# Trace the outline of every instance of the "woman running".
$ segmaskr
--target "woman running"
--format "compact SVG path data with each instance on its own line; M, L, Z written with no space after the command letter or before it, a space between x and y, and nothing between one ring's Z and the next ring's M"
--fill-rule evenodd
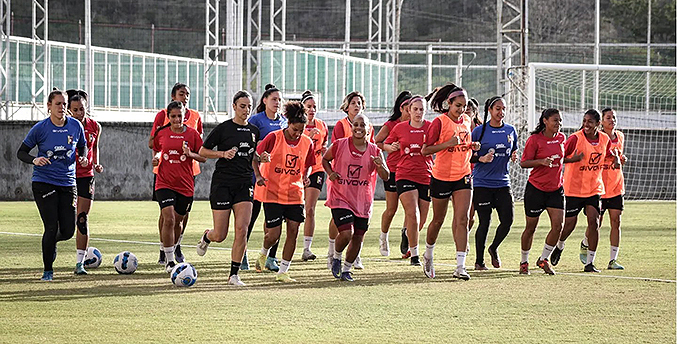
M428 227L426 241L426 251L423 257L423 268L427 277L434 278L433 255L434 246L441 227L444 222L450 198L451 198L454 211L452 226L453 235L456 246L456 255L457 267L453 275L456 278L466 280L470 279L465 267L465 262L468 246L468 226L469 210L472 198L472 185L470 161L472 150L479 150L479 143L471 141L471 118L464 113L468 97L465 90L453 84L447 84L429 95L432 110L441 114L433 120L422 152L425 156L436 154L430 186L433 210L433 218Z
M432 155L422 155L421 150L424 146L431 122L424 119L426 104L425 99L421 96L414 96L409 100L408 108L411 119L407 122L402 122L396 125L383 144L388 151L397 148L401 151L401 157L398 163L396 175L397 192L405 212L405 218L410 256L410 265L421 266L418 250L418 239L419 233L426 221L430 203L430 192L429 188L433 162Z
M315 260L317 256L311 252L311 248L315 227L315 217L317 201L325 181L326 176L322 166L322 157L327 150L328 130L327 126L323 121L316 117L317 107L313 93L308 90L303 93L301 103L304 107L308 119L308 123L304 132L313 142L316 163L312 168L310 176L310 183L305 189L305 205L306 217L304 225L304 248L302 256L302 261Z
M249 119L249 123L258 128L260 135L259 140L265 139L270 133L287 127L287 119L279 113L283 100L281 96L281 92L272 84L266 84L264 92L256 109L256 114ZM278 246L277 242L269 249L269 255L264 265L259 266L255 266L257 272L262 272L264 268L270 271L276 272L280 270L276 256ZM248 241L261 209L261 202L254 198L252 216L250 220L247 235L247 241ZM242 263L241 270L249 270L246 250ZM256 187L256 178L252 173L252 181ZM264 224L264 231L267 229Z
M87 158L88 164L87 166L76 165L76 181L78 198L77 205L77 218L76 225L78 230L76 233L76 264L74 273L78 275L86 275L87 273L83 264L88 246L89 238L88 215L91 209L95 189L94 172L100 173L103 172L103 167L99 162L99 151L98 146L100 141L101 129L101 125L89 117L87 103L87 96L85 92L80 90L68 90L67 94L69 97L68 109L72 117L77 120L83 125L88 154Z
M171 97L172 101L178 101L182 103L185 109L184 120L184 124L196 130L202 138L203 132L203 127L200 114L196 110L188 109L188 103L190 99L190 89L186 84L180 83L176 83L171 90ZM149 143L149 148L153 149L153 140L157 130L169 124L169 117L167 116L166 109L162 109L156 115L151 131ZM184 256L181 250L180 244L188 222L188 214L191 209L190 205L183 219L182 232L179 237L175 252L175 260L180 263L184 261ZM193 171L194 179L200 172L200 168L197 160L193 160ZM163 248L160 249L158 264L162 265L166 265ZM163 223L162 225L163 217L161 212L158 223L159 232L161 237ZM153 169L154 176L153 189L155 191L155 185L158 168L156 165ZM153 201L158 201L154 191L153 192ZM159 159L161 164L162 158Z
M615 168L608 158L606 162L603 166L602 178L604 183L605 191L601 198L601 208L600 225L605 211L609 210L610 229L610 260L608 265L608 269L613 270L622 270L625 268L617 262L619 250L621 231L620 227L621 221L621 217L624 206L624 176L621 168ZM625 165L627 158L624 154L624 134L616 129L616 113L614 109L610 108L606 108L602 110L602 125L603 131L611 138L611 148L614 155L619 156L621 165ZM588 240L585 236L581 246L581 262L586 263L587 256Z
M366 101L363 95L358 91L354 91L346 95L340 108L340 109L346 113L346 117L338 121L334 127L331 137L331 143L332 143L341 138L350 137L352 134L352 121L357 115L363 112L366 106ZM335 239L338 234L338 229L333 220L331 220L329 226L329 240L327 265L328 269L332 269L332 261L335 250ZM357 269L364 269L359 254L354 263L353 267ZM367 125L371 126L368 129L369 141L374 143L374 131L370 124ZM328 185L327 191L328 195L330 192L329 187Z
M475 128L472 132L472 140L480 142L481 146L480 150L474 153L470 161L474 163L473 174L473 203L479 217L479 225L475 236L476 254L475 270L487 270L484 260L484 251L488 232L491 221L492 208L496 209L500 223L496 230L494 239L488 250L493 268L501 268L501 263L498 253L498 248L509 232L514 219L514 203L510 186L509 167L510 161L517 161L516 153L518 149L516 129L511 125L504 122L506 103L502 97L495 96L485 101L484 112L484 124Z
M562 125L562 118L558 109L550 108L543 111L535 130L531 132L525 144L520 164L521 168L531 169L524 193L524 205L526 221L525 228L521 236L521 249L520 274L530 275L529 266L529 255L541 213L546 210L550 219L551 229L547 235L542 253L537 262L537 266L550 275L556 274L550 265L550 256L559 239L563 227L565 202L562 173L563 167L565 135L560 132Z
M183 103L179 101L172 101L167 106L167 115L169 119L169 124L162 127L155 132L153 143L153 150L158 152L153 159L153 166L159 166L155 186L155 193L161 210L162 222L161 238L166 262L165 269L169 274L176 264L175 259L175 248L183 230L182 226L184 218L193 201L194 185L193 160L201 162L207 161L197 153L203 143L199 133L194 129L184 124L184 117L185 109ZM165 162L160 164L160 157Z
M217 160L210 189L210 201L213 217L214 228L205 231L197 246L197 254L203 256L211 242L221 242L227 238L231 212L233 213L235 236L231 256L231 264L228 285L245 286L238 274L247 246L246 238L249 222L251 217L254 187L251 178L253 172L252 163L256 146L259 136L259 130L247 121L252 109L253 99L247 91L238 91L233 98L233 118L222 123L212 130L200 149L199 154L204 157Z
M266 229L262 250L257 261L257 267L264 265L270 248L279 241L283 220L287 222L287 233L282 258L276 280L282 282L296 282L290 276L288 272L295 249L299 226L304 220L304 185L309 185L308 172L315 163L315 154L311 139L303 134L308 120L302 104L296 101L285 104L285 112L288 122L287 128L273 132L260 142L256 150L261 157L260 161L255 158L253 165L257 181L257 186L254 192L255 199L262 203L264 208Z
M382 256L389 256L390 252L388 236L389 231L392 220L397 210L399 202L397 193L395 173L397 164L401 157L401 153L399 149L399 145L394 142L389 146L394 150L387 152L386 163L390 172L390 176L384 183L386 207L381 217L381 230L379 240L379 249ZM402 91L397 97L389 120L385 122L376 136L375 141L379 148L385 150L383 143L395 126L402 121L408 121L410 118L407 105L412 96L411 92L407 91ZM406 229L404 225L401 232L402 238L400 248L404 257L408 251L409 247L406 235Z
M47 96L47 110L49 117L39 122L33 126L22 143L17 153L17 157L25 163L34 165L32 180L32 187L34 198L44 225L44 231L42 239L42 250L44 270L41 281L53 281L53 263L56 258L56 245L58 241L65 241L74 236L77 200L76 187L76 159L81 166L88 165L87 157L88 153L83 126L80 122L66 115L67 109L66 94L59 90L54 90ZM38 149L38 157L33 156L29 153L36 145Z
M551 256L551 263L556 266L559 261L566 240L575 228L579 212L584 209L588 224L586 234L589 242L584 272L599 272L594 263L599 236L601 197L605 192L602 176L603 166L607 158L613 161L612 163L615 168L620 168L620 158L612 151L609 136L598 130L601 119L599 112L594 109L585 112L582 128L570 136L565 143L565 149L564 190L566 198L565 223L559 240Z
M338 229L339 233L336 239L334 258L332 262L332 275L344 281L353 281L350 271L361 248L364 235L368 229L369 222L372 211L376 181L376 174L385 181L389 176L389 171L385 165L382 153L376 145L367 141L369 122L368 118L362 114L358 114L352 121L352 137L337 140L329 148L322 159L322 163L332 186L325 205L331 208L332 218ZM342 266L342 253L347 246L346 259Z

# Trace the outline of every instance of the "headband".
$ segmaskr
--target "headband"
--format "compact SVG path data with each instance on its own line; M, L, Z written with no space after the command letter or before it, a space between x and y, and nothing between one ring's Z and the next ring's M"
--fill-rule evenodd
M410 104L414 102L415 101L419 100L423 100L424 98L421 96L415 96L407 100L407 103Z
M468 98L468 96L465 90L461 89L460 89L449 94L448 99L450 101L454 98L459 96L463 96L466 98Z
M307 95L301 99L301 103L303 103L308 100L310 99L314 99L314 95L313 94L309 94Z
M400 107L405 106L409 104L411 102L412 98L409 98L405 100L401 103Z
M499 100L504 100L504 98L502 97L498 97L494 99L488 106L488 108L491 108L495 103L496 102ZM505 104L505 101L504 102Z

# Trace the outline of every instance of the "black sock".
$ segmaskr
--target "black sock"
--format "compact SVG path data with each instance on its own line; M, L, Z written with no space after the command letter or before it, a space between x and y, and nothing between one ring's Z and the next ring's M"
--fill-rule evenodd
M204 233L203 236L203 241L208 244L212 243L211 242L207 237L207 233Z
M241 264L242 263L238 262L231 261L231 268L229 277L235 275L237 275L240 268Z

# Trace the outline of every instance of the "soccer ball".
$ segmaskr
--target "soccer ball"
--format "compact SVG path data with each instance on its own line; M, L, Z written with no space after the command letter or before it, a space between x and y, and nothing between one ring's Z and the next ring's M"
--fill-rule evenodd
M131 274L135 272L137 268L138 262L137 257L132 253L128 251L125 251L118 254L115 258L113 263L115 268L118 273L123 274Z
M102 255L99 249L90 246L87 250L83 264L85 268L96 268L100 266L102 259Z
M170 275L171 280L174 285L181 287L190 287L196 282L197 278L197 272L195 268L191 264L187 263L178 263L173 269Z

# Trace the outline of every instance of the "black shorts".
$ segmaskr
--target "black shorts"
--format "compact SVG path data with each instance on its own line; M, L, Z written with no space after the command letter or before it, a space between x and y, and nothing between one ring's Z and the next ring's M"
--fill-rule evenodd
M325 172L319 171L314 173L309 176L310 184L306 187L310 187L315 188L321 191L323 186L325 182L326 175Z
M429 185L422 184L411 181L404 179L396 181L397 192L398 196L405 192L413 190L418 190L418 198L425 201L429 202L431 201L430 194L430 190Z
M157 174L153 174L152 195L152 201L158 201L158 199L156 193L155 186L156 184Z
M253 198L254 186L250 183L244 183L235 185L216 181L216 183L213 178L210 190L210 204L212 210L227 210L232 208L234 204L242 202L253 202Z
M587 205L593 206L597 210L598 214L601 214L601 195L593 195L593 196L582 198L584 197L578 197L566 196L566 210L565 217L569 217L578 216L581 210L585 209Z
M275 203L263 203L266 224L266 228L272 228L280 226L285 219L301 223L305 221L305 212L303 204L299 204L287 205Z
M189 212L193 201L193 197L186 196L179 193L173 190L169 189L160 189L155 191L156 196L161 209L169 206L173 206L176 213L182 216L186 215L187 212Z
M386 181L384 181L384 188L385 192L397 192L396 179L395 172L390 172L389 179Z
M459 190L468 189L472 190L472 179L471 175L467 175L456 181L444 181L436 179L432 176L430 185L431 195L433 198L442 199L446 199L450 198L455 191Z
M542 212L548 208L561 209L565 209L565 199L563 187L551 192L546 192L539 189L529 182L528 181L525 189L524 200L525 215L529 217L539 217Z
M622 211L624 210L624 199L623 195L619 195L611 198L602 198L601 201L601 211L602 215L607 209L614 209Z
M82 197L93 201L94 190L95 184L93 175L88 177L81 177L76 179L77 193L78 197Z
M474 187L473 196L473 205L476 210L484 208L497 208L507 204L513 205L514 201L510 187L493 188L481 187Z
M352 223L353 229L357 231L367 232L369 224L369 219L355 216L355 214L350 210L342 208L331 209L332 218L335 224L338 227L340 232L342 226Z

